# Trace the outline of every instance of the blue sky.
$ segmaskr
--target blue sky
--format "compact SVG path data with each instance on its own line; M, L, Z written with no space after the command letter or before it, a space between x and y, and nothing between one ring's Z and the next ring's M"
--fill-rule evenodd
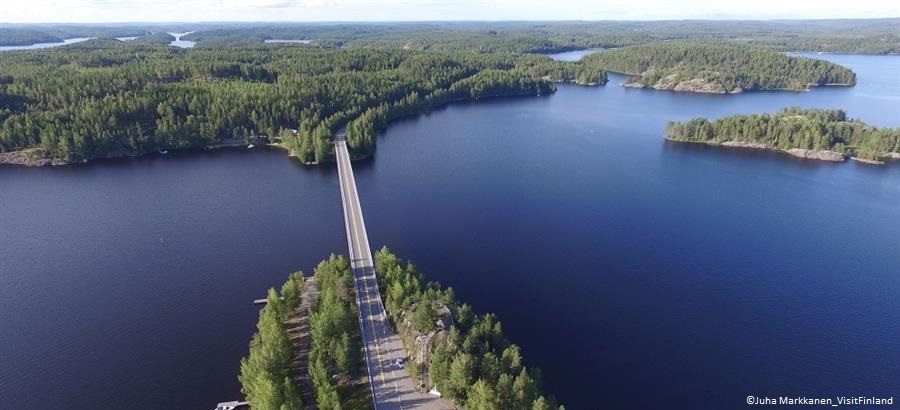
M168 21L411 21L434 20L649 20L672 19L765 19L788 18L863 18L900 17L900 0L722 0L718 1L698 0L467 0L171 0L0 0L0 22L99 22Z

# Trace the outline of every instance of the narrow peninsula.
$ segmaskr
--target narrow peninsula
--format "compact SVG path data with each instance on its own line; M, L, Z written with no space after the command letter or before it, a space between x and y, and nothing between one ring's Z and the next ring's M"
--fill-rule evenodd
M241 361L240 380L244 394L253 409L298 409L313 408L361 410L371 409L356 304L353 294L353 280L348 259L332 255L317 266L312 280L304 280L302 272L293 273L278 292L273 288L268 291L267 303L260 313L258 331L251 340L249 355ZM470 409L502 409L565 410L554 398L542 393L540 370L525 366L519 347L509 341L503 333L501 324L494 314L476 314L472 307L455 299L453 290L425 280L412 263L402 260L385 247L374 254L380 290L390 322L398 331L410 356L402 367L413 379L420 390L442 395L458 406ZM296 324L308 322L308 334L297 334L303 327Z
M843 161L848 157L865 163L880 164L889 159L900 159L900 129L878 128L848 117L844 110L805 109L790 107L773 114L736 115L711 121L705 118L697 118L684 122L668 122L664 139L674 141L781 151L796 157L830 161Z

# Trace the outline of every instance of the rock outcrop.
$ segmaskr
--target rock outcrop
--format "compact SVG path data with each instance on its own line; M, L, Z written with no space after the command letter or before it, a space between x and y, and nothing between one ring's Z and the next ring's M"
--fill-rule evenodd
M843 154L834 151L826 150L810 150L797 148L786 150L781 150L762 143L755 142L729 141L720 142L712 141L701 142L685 141L665 138L670 141L696 143L710 145L765 150L778 151L784 152L795 157L807 159L836 162L841 162L845 161L847 157ZM854 157L852 159L862 162L873 164L882 164L885 162L861 159ZM899 154L896 158L900 158Z
M873 165L883 165L886 163L883 161L877 160L867 159L856 157L851 157L852 160L862 163Z
M31 166L64 165L68 162L58 159L46 158L42 149L38 148L33 148L9 152L0 153L0 164L5 164Z
M415 310L416 304L401 314L402 319L398 331L409 354L407 366L416 366L410 369L410 373L416 383L417 391L427 391L433 387L429 377L428 368L430 362L432 349L435 344L447 339L452 321L451 313L447 307L442 305L437 309L438 317L432 329L426 333L417 331L412 322L412 314Z
M790 155L801 158L821 160L825 161L842 162L846 159L844 155L840 153L828 150L811 150L796 148L785 150Z
M675 73L666 75L661 78L652 84L647 84L646 78L653 73L653 68L631 79L622 86L633 88L643 88L648 87L657 90L664 90L680 92L702 93L709 94L717 94L740 93L744 91L741 87L736 87L730 91L720 82L716 79L721 75L716 72L705 71L698 73L696 77L690 78L684 78L679 74Z
M727 141L719 144L723 146L734 147L749 148L758 149L771 149L765 144L761 143L749 142L731 141Z

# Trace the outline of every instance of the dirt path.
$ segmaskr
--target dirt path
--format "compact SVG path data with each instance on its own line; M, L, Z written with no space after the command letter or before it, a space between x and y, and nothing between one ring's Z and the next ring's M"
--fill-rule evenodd
M300 305L285 323L286 330L294 350L294 360L291 365L291 370L300 392L302 401L305 409L315 410L315 399L309 373L309 351L310 347L309 324L309 309L311 301L318 298L319 292L312 277L305 279Z

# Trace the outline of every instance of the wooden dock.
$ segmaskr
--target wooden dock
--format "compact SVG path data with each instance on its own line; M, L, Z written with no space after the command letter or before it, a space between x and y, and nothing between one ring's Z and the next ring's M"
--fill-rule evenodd
M263 305L267 304L267 298L262 298L264 299L255 299L253 302L254 305ZM283 301L285 299L282 297L278 298Z
M231 401L227 402L222 402L218 404L215 410L234 410L235 408L249 405L249 401Z

